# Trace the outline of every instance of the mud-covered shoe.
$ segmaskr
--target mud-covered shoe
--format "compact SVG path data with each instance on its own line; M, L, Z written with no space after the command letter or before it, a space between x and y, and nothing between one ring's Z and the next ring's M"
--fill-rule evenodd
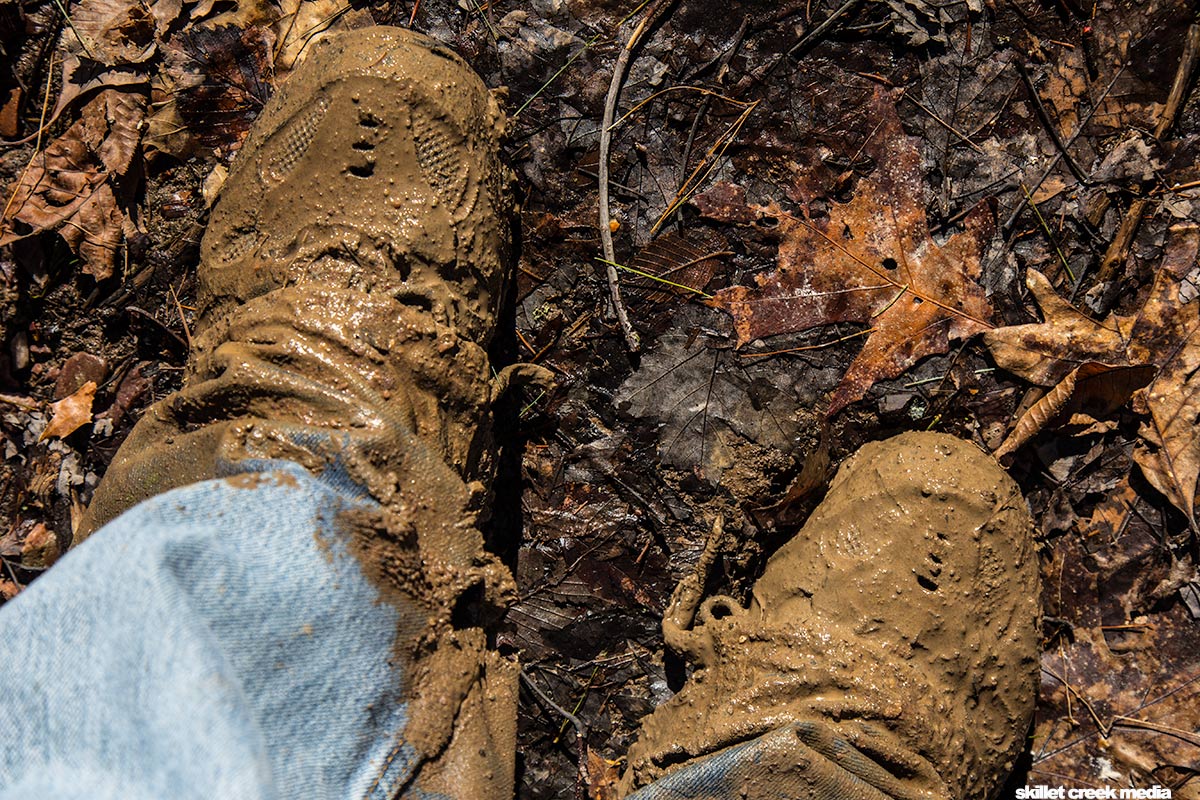
M626 794L656 779L653 797L716 797L856 800L860 798L984 798L998 791L1022 750L1037 694L1039 583L1030 516L1017 486L992 459L971 445L943 434L911 433L865 446L842 466L829 492L800 533L771 558L745 609L731 597L710 597L696 609L696 580L681 588L663 626L668 640L691 655L697 669L681 692L648 717L630 754L622 788Z
M496 100L464 60L423 35L379 26L324 38L266 105L235 161L202 240L198 320L184 388L148 409L118 453L92 501L82 536L145 498L193 482L267 468L273 459L285 459L377 499L380 511L339 521L365 570L406 621L397 654L409 679L407 741L421 767L418 788L432 794L497 798L511 795L514 757L516 665L487 649L484 623L515 594L509 571L484 549L479 525L491 492L495 452L492 435L493 376L487 353L508 276L511 219L507 172L497 157L504 121Z
M184 389L153 407L117 457L91 508L96 524L153 493L217 474L225 457L295 456L297 438L275 430L279 425L346 432L358 440L387 439L400 431L416 436L435 459L469 482L491 481L491 373L487 356L506 277L510 224L507 172L497 157L504 120L494 97L462 59L426 37L401 29L376 27L325 38L265 106L235 162L202 239L199 279L199 318Z

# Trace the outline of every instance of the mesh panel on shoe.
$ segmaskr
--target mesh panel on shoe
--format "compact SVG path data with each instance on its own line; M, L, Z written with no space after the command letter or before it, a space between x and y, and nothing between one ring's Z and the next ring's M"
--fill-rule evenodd
M412 109L412 129L417 161L428 182L448 208L452 218L458 221L470 213L474 205L473 198L468 198L469 179L468 168L461 156L463 144L457 141L445 122L433 116L418 105Z
M261 237L257 230L251 228L234 231L222 245L218 252L219 258L222 265L228 265L241 259L257 247Z
M284 180L306 152L329 106L329 102L324 96L320 96L305 109L292 117L281 130L276 132L266 146L270 154L264 158L264 181L277 182Z

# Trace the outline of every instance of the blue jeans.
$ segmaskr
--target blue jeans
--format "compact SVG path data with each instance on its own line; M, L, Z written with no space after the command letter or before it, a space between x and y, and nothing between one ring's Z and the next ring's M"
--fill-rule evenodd
M381 599L334 529L338 514L375 504L332 470L316 478L293 463L277 462L270 469L196 483L147 500L108 524L0 610L0 798L163 799L436 798L410 784L419 761L407 740L408 708L396 699L407 677L393 656L403 611ZM742 796L737 788L770 772L777 746L766 736L685 768L632 795L640 800ZM826 796L847 797L837 788Z

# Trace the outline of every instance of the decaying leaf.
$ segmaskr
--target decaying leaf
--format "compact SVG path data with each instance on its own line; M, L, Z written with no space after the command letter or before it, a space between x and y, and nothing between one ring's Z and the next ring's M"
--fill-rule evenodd
M728 182L718 182L706 191L693 196L690 201L703 217L727 223L748 224L754 221L755 213L746 201L746 192L742 186Z
M1126 339L1115 316L1104 323L1098 322L1060 298L1047 278L1035 270L1028 270L1026 283L1042 312L1044 322L997 328L984 333L983 340L998 365L1035 385L1053 387L1085 363L1092 362L1114 366L1127 364Z
M1141 521L1136 510L1137 496L1124 480L1094 516L1056 546L1043 571L1045 614L1066 624L1070 633L1051 641L1042 654L1042 695L1031 748L1030 783L1139 786L1170 785L1170 771L1194 772L1200 715L1200 661L1200 631L1181 603L1148 617L1147 612L1164 598L1157 584L1171 572L1172 558L1159 533ZM1195 793L1177 786L1175 798L1195 797Z
M42 232L56 230L81 259L83 271L101 280L111 275L126 223L125 207L129 206L128 187L115 185L129 171L139 149L145 100L140 94L104 89L83 108L80 118L62 135L37 155L16 186L10 190L11 210L0 238L0 246Z
M96 382L88 381L75 393L50 405L52 412L52 417L39 438L43 440L54 437L64 438L92 420L92 407L97 387Z
M230 25L196 27L179 33L165 45L165 67L155 79L154 94L157 110L148 122L147 147L181 158L187 157L201 148L219 153L227 158L233 154L272 91L275 79L272 61L276 35L267 27L255 24L243 28Z
M163 44L163 67L152 79L156 111L148 122L147 147L184 159L198 151L217 151L222 158L230 159L276 84L311 52L311 45L327 33L371 25L369 12L353 9L346 0L248 0L201 23L184 28ZM209 2L199 5L192 15L213 11Z
M756 287L735 287L718 293L715 302L733 315L740 346L764 336L794 332L842 321L869 324L869 336L830 400L829 416L862 397L877 380L898 376L926 356L948 352L951 339L961 339L988 329L992 310L979 284L981 244L992 236L991 214L983 207L968 215L962 230L940 246L931 238L925 213L923 175L915 143L904 133L889 97L877 94L874 113L880 122L865 148L879 166L874 174L860 182L852 202L832 208L828 222L813 222L789 215L773 205L765 213L780 220L781 237L777 272L756 278Z
M916 46L923 45L931 40L943 43L947 42L945 26L966 16L968 12L977 13L983 9L983 0L968 0L961 4L943 4L931 3L924 0L883 0L892 11L892 24L896 33L907 37L910 44Z
M1088 363L1107 366L1113 374L1124 374L1126 379L1142 380L1149 368L1157 373L1141 395L1142 409L1150 419L1138 430L1142 441L1134 455L1146 478L1194 523L1196 489L1200 473L1200 443L1196 426L1200 416L1200 305L1185 279L1195 267L1200 246L1200 227L1178 226L1171 229L1171 236L1153 285L1142 307L1132 315L1111 314L1100 323L1060 299L1044 276L1031 270L1027 282L1045 317L1044 323L1004 327L985 333L984 340L999 365L1038 385L1057 387L1046 397L1047 402L1064 402L1077 391L1073 376ZM1026 440L1037 431L1028 427L1036 421L1026 416L1017 426ZM1020 445L1007 440L1002 447L1007 454ZM1110 395L1109 402L1118 398L1129 385ZM1051 409L1048 405L1037 412L1043 416Z
M1133 358L1158 365L1161 369L1144 394L1149 420L1138 429L1141 440L1133 456L1149 482L1185 513L1191 524L1195 526L1195 499L1200 470L1200 436L1197 427L1200 413L1200 302L1181 296L1182 281L1195 265L1200 241L1200 228L1191 227L1177 231L1165 254L1149 298L1133 327L1130 353Z
M663 302L674 294L695 296L701 294L713 277L719 265L719 256L728 255L729 251L721 250L716 242L703 241L695 236L688 238L673 232L657 237L639 251L629 266L638 272L626 279L627 284L642 290L650 302Z
M139 63L153 56L155 46L156 20L148 5L138 0L85 0L73 6L71 13L71 23L64 42L67 51L107 66Z
M72 6L69 26L65 29L61 40L62 62L62 83L52 118L55 118L82 96L98 89L147 87L154 67L151 62L158 51L158 43L183 8L178 0L83 0Z
M711 328L725 321L721 315L699 304L690 304L674 317L677 330L664 334L644 357L639 368L616 391L614 403L632 417L657 421L658 454L662 464L692 470L715 482L727 472L749 466L760 477L768 472L768 451L791 452L802 426L799 410L801 403L816 404L818 387L828 388L832 376L810 377L798 391L794 378L762 361L750 362L724 347L715 346L708 335L689 336L689 329ZM762 450L760 462L752 460L742 447L749 441Z

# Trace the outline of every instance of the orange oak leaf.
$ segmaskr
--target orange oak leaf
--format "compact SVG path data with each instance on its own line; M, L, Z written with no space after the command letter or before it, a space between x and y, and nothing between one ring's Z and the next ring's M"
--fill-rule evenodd
M979 283L981 247L994 233L990 210L979 207L964 220L964 229L939 246L931 237L926 216L920 156L913 139L904 134L889 95L877 94L874 103L878 126L864 149L878 164L876 172L861 181L851 202L833 207L826 222L809 221L786 213L774 204L762 211L780 220L780 242L776 272L758 276L754 287L735 287L719 292L713 302L733 315L739 346L766 336L795 332L841 322L856 322L869 326L865 343L833 393L827 414L831 416L862 397L876 381L900 375L926 356L948 352L950 340L962 339L990 328L991 308Z

